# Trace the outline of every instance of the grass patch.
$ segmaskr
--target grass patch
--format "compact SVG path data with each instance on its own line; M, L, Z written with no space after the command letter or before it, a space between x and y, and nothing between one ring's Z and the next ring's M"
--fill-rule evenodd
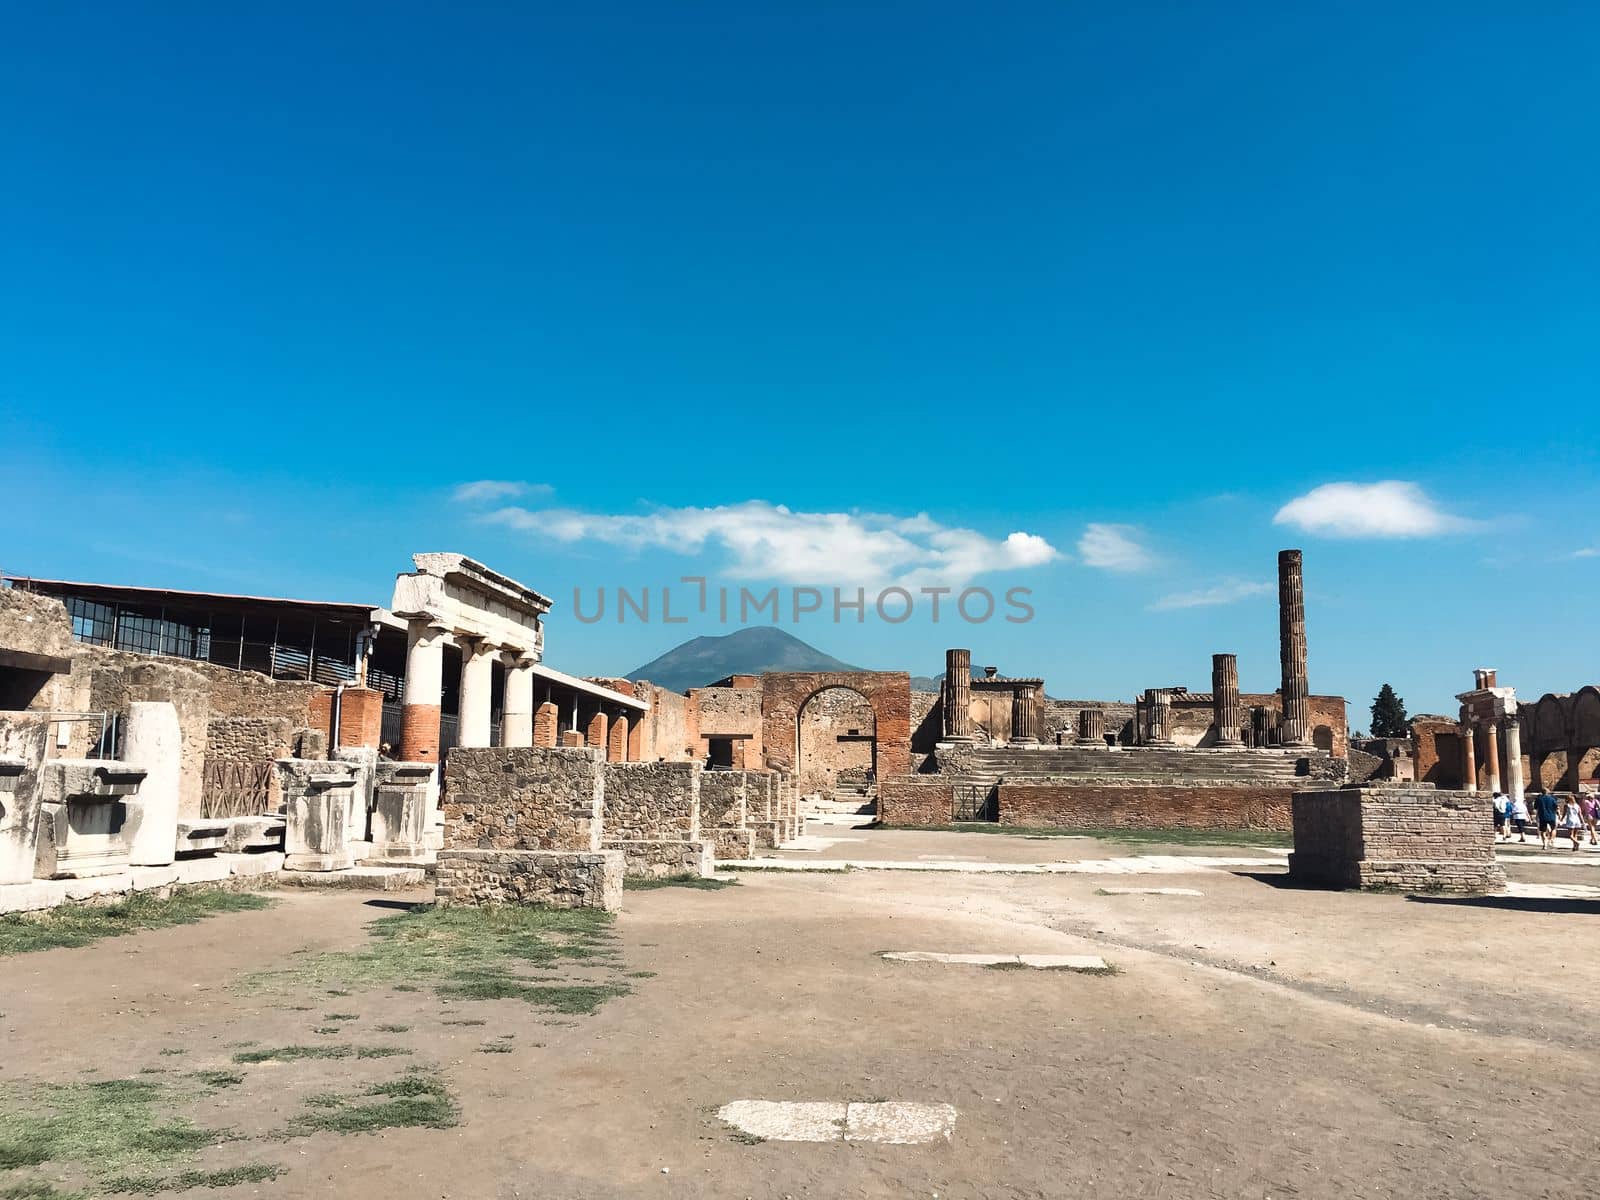
M351 1021L359 1019L359 1014L331 1012L324 1014L324 1021Z
M480 1045L477 1052L489 1054L510 1054L514 1048L511 1044L501 1041L492 1041Z
M240 1072L218 1069L208 1069L191 1073L191 1077L208 1087L215 1089L239 1085L245 1081L245 1075Z
M0 1200L88 1200L87 1194L81 1191L68 1192L60 1190L46 1180L22 1180L0 1186Z
M227 1136L224 1130L202 1128L163 1110L182 1094L169 1085L144 1079L114 1079L91 1083L53 1084L17 1089L0 1101L0 1170L51 1163L74 1164L108 1175L136 1168L162 1167L184 1159Z
M64 905L40 914L7 914L0 918L0 957L41 950L88 945L105 938L125 935L145 930L190 924L220 913L259 910L271 906L273 900L257 894L209 889L190 889L162 898L148 892L133 894L123 900L103 905Z
M363 1133L392 1128L411 1127L450 1128L458 1122L457 1108L445 1085L435 1074L418 1069L396 1079L374 1085L357 1094L322 1093L307 1099L308 1112L296 1118L288 1130L294 1135L314 1132Z
M645 970L630 971L625 974L627 978L641 979L656 978L656 972Z
M181 1191L199 1188L219 1188L270 1181L283 1173L283 1168L266 1164L251 1164L211 1171L188 1170L172 1175L124 1175L108 1180L104 1186L106 1191L113 1194L140 1194L149 1195L171 1191Z
M878 827L888 831L977 833L1047 839L1083 838L1132 845L1225 846L1276 849L1292 849L1292 833L1266 830L1215 830L1172 827L1128 828L1071 828L1005 825L989 822L963 822L928 826L883 825ZM720 864L738 870L736 863Z
M335 1034L340 1032L342 1027L338 1026L316 1026L312 1028L312 1032L318 1034Z
M410 1031L411 1027L409 1024L379 1023L374 1026L374 1029L379 1032L390 1033L404 1033Z
M636 877L624 878L624 890L651 890L670 887L678 887L702 890L718 890L739 885L740 880L724 880L687 874L652 878Z
M475 1000L518 999L542 1008L569 1013L593 1013L604 1001L627 993L625 984L566 984L538 982L529 975L571 966L599 966L619 971L610 914L589 910L560 910L517 907L449 908L419 906L403 913L380 918L369 925L373 942L359 950L326 952L291 966L250 977L245 986L259 988L291 986L322 987L337 982L353 987L431 986L441 998Z
M483 1019L446 1019L441 1022L442 1025L449 1026L483 1026L487 1024L487 1021Z

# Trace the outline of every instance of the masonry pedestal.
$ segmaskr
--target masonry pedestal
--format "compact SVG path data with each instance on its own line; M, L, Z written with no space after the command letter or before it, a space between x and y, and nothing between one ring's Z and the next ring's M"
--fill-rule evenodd
M1325 887L1426 892L1483 893L1504 891L1505 879L1494 853L1491 799L1471 793L1413 785L1404 787L1349 787L1336 790L1297 793L1293 798L1294 851L1289 858L1290 877L1298 882Z
M432 764L380 761L376 764L371 817L371 851L368 859L388 864L412 864L434 861L434 852L427 842L428 826L431 809L430 800L434 771Z
M83 878L119 873L129 867L129 846L126 838L127 800L136 796L146 772L119 762L65 759L49 761L41 768L35 875L40 879Z
M276 764L283 790L286 819L284 871L326 872L353 867L355 859L350 847L350 815L360 767L356 764L334 760L281 759Z

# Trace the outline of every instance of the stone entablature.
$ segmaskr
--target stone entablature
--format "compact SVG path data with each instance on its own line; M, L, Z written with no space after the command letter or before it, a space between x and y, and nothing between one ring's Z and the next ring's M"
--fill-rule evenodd
M1336 790L1297 793L1293 799L1294 850L1289 861L1291 877L1300 882L1329 887L1478 893L1504 890L1504 875L1495 858L1491 799L1484 795L1415 785L1407 787L1349 787Z
M421 553L411 556L416 572L397 575L391 607L394 616L408 621L425 620L460 638L482 639L537 660L543 655L542 617L551 609L552 600L464 555L452 553Z

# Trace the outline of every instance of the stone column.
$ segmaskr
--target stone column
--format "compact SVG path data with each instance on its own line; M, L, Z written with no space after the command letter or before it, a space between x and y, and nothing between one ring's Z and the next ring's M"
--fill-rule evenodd
M1486 740L1486 765L1488 790L1492 794L1500 792L1500 765L1498 739L1498 724L1491 720L1485 724Z
M1254 706L1251 710L1251 727L1252 735L1251 740L1254 748L1268 748L1271 744L1271 727L1272 723L1270 711L1264 706Z
M176 710L169 702L132 702L126 722L124 759L128 765L143 769L146 774L136 796L126 801L128 831L123 832L129 843L130 865L166 865L174 862L179 808L182 738Z
M1104 738L1105 728L1105 713L1103 709L1081 709L1078 714L1076 743L1082 745L1093 745L1102 747L1106 745Z
M1243 746L1240 727L1237 663L1235 654L1220 653L1213 655L1212 684L1216 746L1232 748Z
M445 630L420 620L411 622L408 627L408 650L402 721L400 758L406 761L436 763L439 758L440 723L442 688L442 667Z
M506 669L501 741L505 747L531 747L534 743L533 734L534 660L517 652L507 652L503 662Z
M479 638L463 644L460 683L459 718L457 744L463 747L488 747L491 743L491 697L493 665L499 649Z
M1149 727L1149 744L1159 746L1169 746L1173 744L1171 733L1171 693L1169 689L1156 688L1147 690L1145 694L1145 707L1148 715Z
M970 705L971 664L970 649L948 649L946 653L946 670L944 694L944 741L972 741Z
M1020 687L1013 694L1011 743L1032 744L1038 742L1036 709L1032 687Z
M1463 786L1466 791L1477 792L1476 771L1476 754L1473 725L1468 721L1463 721L1459 727L1462 746L1462 767L1464 780Z
M1281 727L1281 743L1290 747L1304 747L1311 744L1308 715L1307 656L1301 550L1280 550L1278 558L1283 717Z
M1523 796L1525 787L1520 740L1520 717L1516 715L1508 715L1505 719L1505 740L1507 787L1508 794L1515 797Z

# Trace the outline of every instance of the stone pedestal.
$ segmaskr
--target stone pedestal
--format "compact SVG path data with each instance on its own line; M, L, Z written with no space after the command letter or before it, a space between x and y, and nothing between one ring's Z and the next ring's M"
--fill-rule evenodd
M87 760L53 760L45 763L40 772L40 781L35 876L42 879L83 878L118 873L130 867L125 828L127 816L126 800L135 796L146 775L143 770L118 762Z
M277 764L286 814L284 870L292 871L335 871L350 868L355 860L350 844L350 817L359 770L355 764L333 760L278 759Z
M1300 883L1339 888L1474 893L1503 891L1504 875L1495 858L1491 802L1487 797L1414 785L1406 787L1350 787L1329 791L1296 793L1293 797L1294 850L1289 859L1290 876Z
M970 707L971 681L971 657L969 649L948 649L946 653L946 671L943 702L944 740L956 742L972 740Z
M1236 748L1244 746L1240 725L1237 661L1234 654L1214 654L1212 675L1213 709L1216 747Z
M131 702L125 728L124 761L146 772L137 794L126 801L128 815L126 835L129 846L129 862L134 865L167 865L175 860L181 767L181 732L175 707L169 702Z
M709 878L714 872L715 841L699 839L685 841L606 839L602 844L602 850L622 852L624 859L624 878L672 878L686 876Z
M434 853L427 843L434 772L433 764L381 761L376 765L371 816L371 859L394 864L433 861Z
M1075 744L1087 747L1108 748L1105 738L1105 713L1103 709L1081 709L1077 717L1077 732Z
M0 885L29 883L35 876L36 837L38 826L38 775L33 762L20 756L0 756Z
M1278 557L1280 624L1280 652L1283 713L1280 734L1282 744L1289 747L1304 747L1312 744L1309 726L1309 693L1307 673L1307 652L1301 550L1282 550Z

